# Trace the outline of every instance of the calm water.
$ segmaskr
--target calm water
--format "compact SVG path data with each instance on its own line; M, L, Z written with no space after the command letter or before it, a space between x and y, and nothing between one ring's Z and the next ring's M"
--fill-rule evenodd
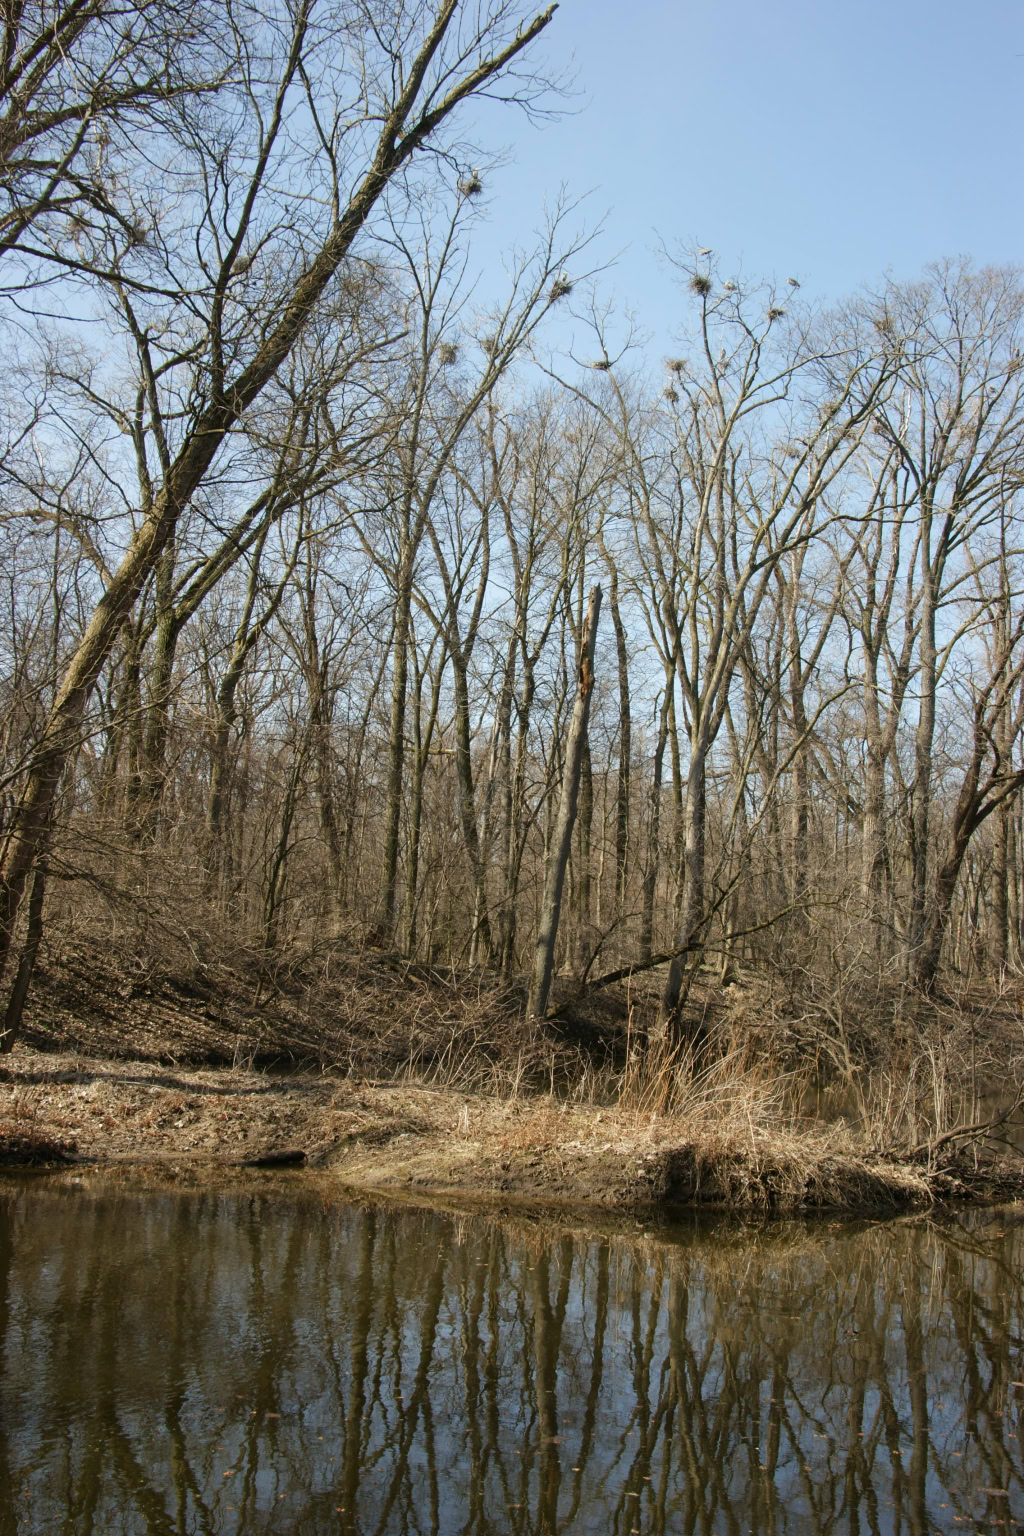
M698 1223L632 1239L568 1236L548 1227L359 1205L280 1181L202 1194L35 1180L0 1183L0 1528L2 1532L481 1533L1024 1532L1024 1315L1024 1212L962 1222L750 1227Z

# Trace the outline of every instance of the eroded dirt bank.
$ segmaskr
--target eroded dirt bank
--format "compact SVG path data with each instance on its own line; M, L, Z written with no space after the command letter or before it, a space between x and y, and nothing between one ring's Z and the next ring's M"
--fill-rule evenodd
M4 1062L0 1093L0 1160L9 1166L74 1161L86 1167L162 1167L192 1174L234 1166L307 1166L364 1190L453 1193L625 1211L660 1206L704 1205L754 1211L902 1209L957 1198L1011 1197L1024 1193L1024 1169L1019 1158L977 1169L967 1157L930 1170L921 1160L877 1156L858 1150L844 1130L814 1124L771 1131L753 1125L743 1134L683 1120L561 1104L547 1097L508 1099L307 1072L273 1075L251 1070L171 1068L157 1063L56 1054L19 1046Z

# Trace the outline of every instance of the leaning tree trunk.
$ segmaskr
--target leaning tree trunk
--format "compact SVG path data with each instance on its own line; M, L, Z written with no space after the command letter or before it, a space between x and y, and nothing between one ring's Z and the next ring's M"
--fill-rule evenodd
M565 877L571 848L573 826L575 821L593 685L593 662L602 590L597 585L591 592L581 639L577 694L566 743L565 760L559 809L546 864L544 890L527 1011L529 1017L543 1017L549 995Z
M34 869L28 904L27 931L0 1035L0 1054L9 1053L20 1031L23 1013L37 961L43 933L43 912L46 884L46 864L40 861Z

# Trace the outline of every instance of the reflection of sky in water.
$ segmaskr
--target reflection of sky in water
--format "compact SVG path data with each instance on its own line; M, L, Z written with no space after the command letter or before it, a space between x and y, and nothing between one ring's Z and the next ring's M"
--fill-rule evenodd
M0 1314L4 1328L0 1409L0 1531L413 1532L931 1532L1024 1530L1022 1463L1021 1229L1005 1213L943 1227L924 1222L751 1227L693 1222L658 1239L581 1240L540 1227L346 1205L329 1194L144 1192L28 1181L0 1186Z

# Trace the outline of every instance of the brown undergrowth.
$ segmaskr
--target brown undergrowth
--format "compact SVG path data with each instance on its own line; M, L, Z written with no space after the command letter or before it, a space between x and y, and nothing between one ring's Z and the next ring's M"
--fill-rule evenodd
M365 1189L452 1192L472 1198L537 1201L622 1211L688 1205L764 1212L906 1209L959 1198L1009 1198L1024 1190L1012 1101L984 1119L982 1081L997 1048L1001 1018L947 998L919 1021L910 1056L910 1028L872 1061L868 1026L829 1032L821 1017L783 1015L777 1000L756 977L725 988L699 977L690 995L712 1038L712 1052L696 1063L681 1053L656 1060L646 1045L650 1000L634 988L603 996L600 1009L577 1004L541 1028L524 1020L521 993L485 975L420 967L370 949L325 944L273 978L224 959L155 964L136 951L79 940L46 952L24 1040L7 1059L0 1083L0 1160L21 1165L71 1159L98 1166L147 1164L184 1168L306 1164Z

